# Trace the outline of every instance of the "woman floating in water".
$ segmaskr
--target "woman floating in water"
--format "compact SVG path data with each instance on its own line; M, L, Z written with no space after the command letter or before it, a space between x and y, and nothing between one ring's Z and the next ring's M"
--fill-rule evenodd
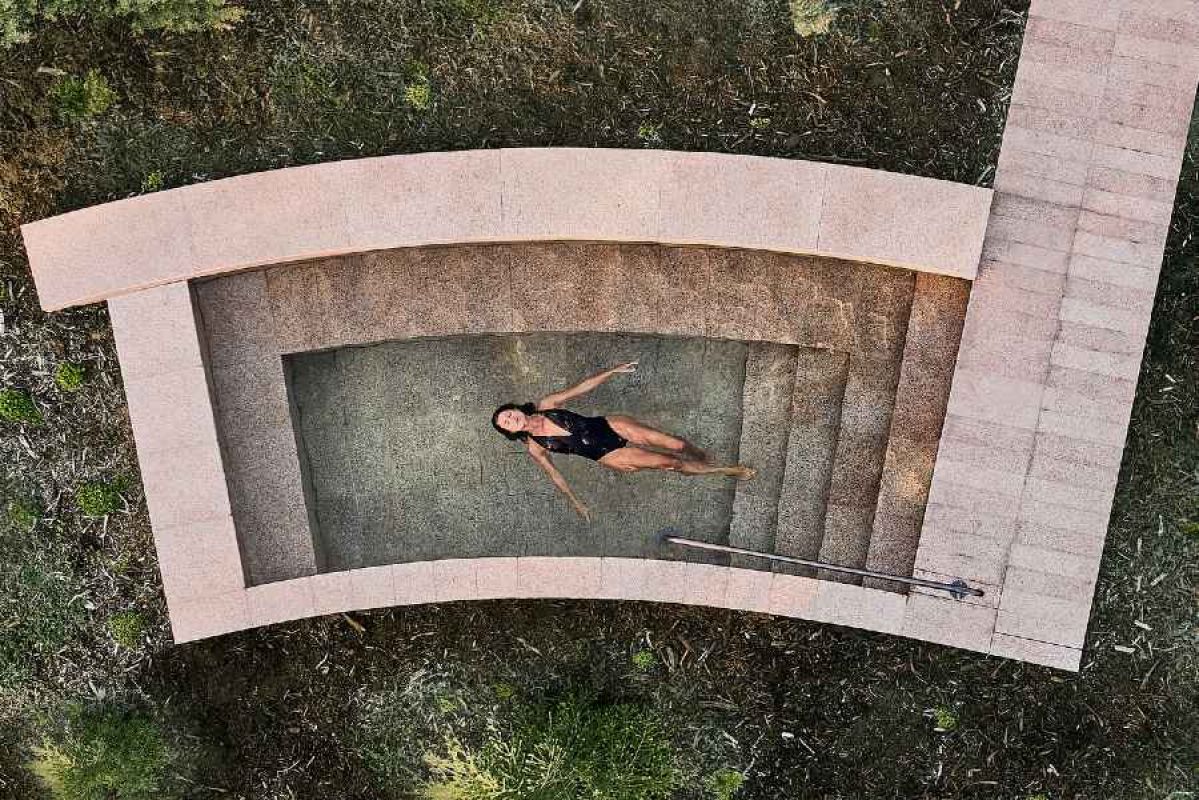
M536 403L506 404L497 408L492 417L492 426L509 439L523 441L530 455L569 500L580 515L590 521L590 511L575 495L551 460L550 452L584 456L616 471L668 470L690 475L719 474L745 480L753 478L755 471L743 465L725 466L711 465L703 452L682 438L656 430L629 416L619 415L587 417L559 407L563 404L593 390L616 374L636 372L637 362L629 362L593 375L571 388L548 395Z

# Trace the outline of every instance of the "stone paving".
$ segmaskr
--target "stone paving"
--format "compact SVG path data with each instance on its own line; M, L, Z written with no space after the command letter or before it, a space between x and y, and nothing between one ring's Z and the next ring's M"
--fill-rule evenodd
M1071 670L1078 667L1199 75L1199 5L1193 0L1033 0L993 191L828 164L661 151L507 150L367 159L245 176L108 204L25 225L23 231L41 303L48 310L102 300L109 303L173 629L180 641L332 611L431 601L545 596L692 603L774 613L892 633ZM746 376L771 376L795 354L801 397L791 412L816 448L786 454L797 475L829 470L827 531L874 521L869 540L852 548L801 534L813 508L812 483L788 480L748 425L739 443L772 464L779 545L902 571L914 545L915 575L938 580L967 579L985 595L956 601L933 589L904 594L783 571L647 558L505 556L414 562L321 573L290 416L279 343L292 352L345 345L354 326L377 326L385 338L494 332L570 330L717 337L776 344L746 355ZM350 279L362 271L322 261L213 281L239 287L225 302L206 305L199 277L352 253L443 244L554 240L697 245L833 257L915 270L905 307L904 359L888 379L885 454L840 435L848 414L869 429L872 405L852 346L824 347L848 358L813 352L841 306L798 318L774 287L793 285L776 265L756 274L677 261L645 271L634 258L624 281L599 281L552 258L534 259L541 282L523 270L444 272L417 261L366 290ZM342 296L353 315L313 314L300 303L267 332L286 273L316 306ZM787 404L749 380L742 392L776 417ZM957 352L965 293L937 274L975 279ZM770 524L769 506L747 495L732 504ZM407 282L420 288L411 304L379 303ZM493 301L515 286L533 290L519 307ZM843 468L857 458L876 497L861 503L861 471ZM281 506L293 517L286 526L253 511ZM923 329L945 346L906 346ZM730 532L757 542L760 528L730 525ZM939 394L954 369L942 428Z
M1090 0L1033 0L995 179L995 196L969 308L917 560L918 574L959 576L996 588L972 625L940 625L951 609L945 600L928 598L927 619L913 628L921 637L982 651L1076 669L1081 655L1131 408L1199 77L1199 6L1188 0L1129 2Z

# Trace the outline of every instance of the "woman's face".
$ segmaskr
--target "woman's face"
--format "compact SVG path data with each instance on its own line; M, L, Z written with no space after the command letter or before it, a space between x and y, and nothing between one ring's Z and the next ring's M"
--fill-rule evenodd
M521 411L514 409L503 410L496 420L500 427L507 431L514 433L525 430L529 418Z

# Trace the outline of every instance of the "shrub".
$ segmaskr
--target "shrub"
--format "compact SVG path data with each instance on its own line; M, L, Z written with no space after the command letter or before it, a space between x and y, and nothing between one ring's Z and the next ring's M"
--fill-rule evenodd
M37 28L60 19L80 19L98 22L114 19L125 20L136 34L156 30L178 33L186 33L227 28L242 18L244 11L228 4L227 0L0 0L0 47L7 47L29 40Z
M712 774L707 781L707 789L714 800L731 800L745 783L745 774L732 769L723 768Z
M560 798L564 800L665 800L682 784L674 751L658 718L644 708L630 704L605 705L588 696L572 695L554 704L533 709L508 732L493 726L482 748L472 752L457 738L449 737L444 755L429 754L425 757L434 778L422 788L423 796L436 800L500 800L504 798Z
M21 533L28 533L33 531L41 517L41 510L37 504L27 498L9 501L6 510L6 519L9 526L14 530Z
M950 732L956 729L959 721L956 713L951 709L947 707L938 707L929 711L934 723L934 729L938 732Z
M154 170L145 176L141 185L141 193L150 193L159 191L164 187L165 181L165 177L160 170Z
M108 622L109 631L115 643L124 649L136 649L141 642L141 638L145 628L145 623L142 615L135 611L125 611L116 613L109 617Z
M806 37L827 34L839 11L826 0L790 0L790 10L791 18L795 32L801 36Z
M74 711L64 729L37 749L35 758L29 766L56 800L138 800L169 797L164 788L170 756L164 737L156 725L144 717L114 710Z
M115 483L89 482L80 486L76 493L76 502L79 509L86 517L104 517L116 511L121 505L120 489Z
M652 669L657 663L657 658L653 651L648 649L642 649L633 654L630 659L633 666L639 671L646 672Z
M404 89L404 103L415 110L424 111L431 106L431 87L427 78L423 76L419 76Z
M110 86L106 78L95 69L91 69L81 78L66 76L59 80L52 89L51 94L61 118L70 121L83 121L99 115L108 110L116 100L116 93Z
M54 379L56 384L60 390L68 392L77 391L82 385L86 374L83 365L70 362L61 362L56 369Z
M35 424L41 422L42 417L29 393L23 390L10 388L0 391L0 419L11 422Z

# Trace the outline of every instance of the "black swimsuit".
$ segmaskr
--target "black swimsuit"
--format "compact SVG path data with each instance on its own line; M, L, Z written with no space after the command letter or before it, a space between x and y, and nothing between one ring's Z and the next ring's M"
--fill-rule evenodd
M538 412L555 424L569 432L569 436L532 436L535 441L550 452L578 455L597 461L609 453L626 445L627 441L615 432L604 417L588 417L563 409L552 409Z

